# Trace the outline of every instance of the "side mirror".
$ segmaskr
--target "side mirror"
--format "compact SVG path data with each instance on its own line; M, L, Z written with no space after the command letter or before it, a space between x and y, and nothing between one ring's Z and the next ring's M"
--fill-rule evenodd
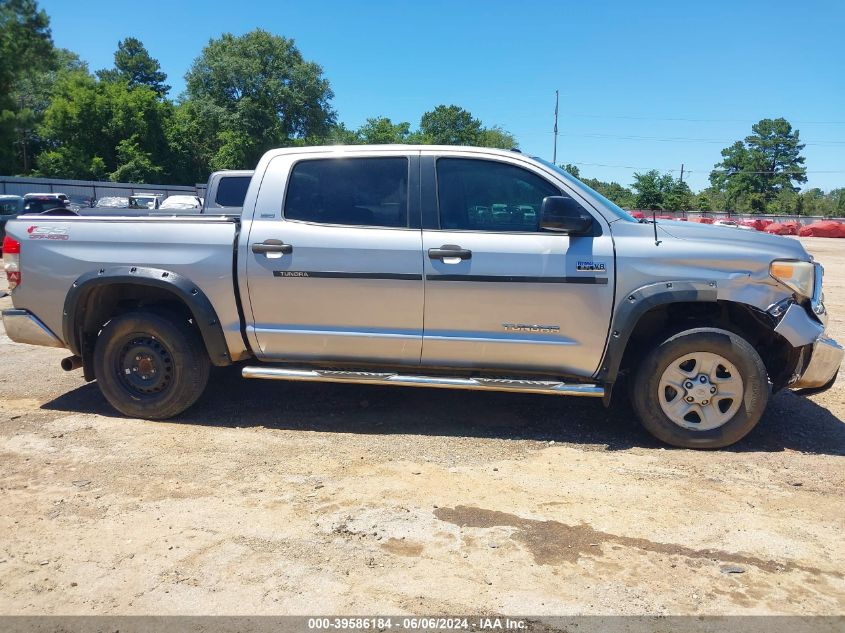
M543 199L541 209L540 226L541 230L565 233L575 235L588 233L591 229L593 224L593 217L582 209L580 205L571 198L562 196L550 196Z

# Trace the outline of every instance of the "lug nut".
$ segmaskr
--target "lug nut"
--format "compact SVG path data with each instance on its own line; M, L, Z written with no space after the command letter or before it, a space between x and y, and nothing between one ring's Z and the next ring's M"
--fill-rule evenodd
M691 389L693 388L693 384L692 382L688 382L684 385L686 389Z
M703 383L707 382L707 380L706 376L701 375L699 379L700 382Z
M686 401L690 403L694 402L694 398L692 396L688 396L686 399Z
M702 405L707 405L709 404L709 400L703 400L702 403Z
M711 394L715 394L716 392L716 387L711 387L710 392Z

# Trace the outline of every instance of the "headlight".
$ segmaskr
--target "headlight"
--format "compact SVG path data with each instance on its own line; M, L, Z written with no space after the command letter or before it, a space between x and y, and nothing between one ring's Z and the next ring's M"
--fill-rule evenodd
M808 298L813 297L815 274L815 268L813 264L809 262L805 262L784 260L776 260L771 263L770 268L770 273L773 278L779 281L791 289L800 296Z

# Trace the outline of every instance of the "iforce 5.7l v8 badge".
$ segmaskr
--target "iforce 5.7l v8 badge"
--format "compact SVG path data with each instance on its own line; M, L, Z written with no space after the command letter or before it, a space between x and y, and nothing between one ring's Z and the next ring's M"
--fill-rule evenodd
M604 262L584 261L577 261L576 269L580 272L587 272L606 273L606 265Z

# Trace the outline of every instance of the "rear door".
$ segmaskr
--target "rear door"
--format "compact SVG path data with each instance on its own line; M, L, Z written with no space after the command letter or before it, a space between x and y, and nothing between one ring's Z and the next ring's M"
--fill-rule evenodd
M506 159L498 155L478 156L431 152L422 155L423 199L423 243L426 284L425 321L422 364L432 366L450 366L532 371L588 376L596 370L604 348L613 304L614 251L608 226L600 215L530 162ZM596 219L593 234L578 237L539 231L540 205L546 196L565 196L572 205L583 207Z
M423 295L421 232L419 225L419 154L406 151L381 151L375 154L357 153L282 154L272 159L263 177L248 241L247 280L252 313L246 330L260 357L269 360L335 361L407 365L419 365L422 341Z

